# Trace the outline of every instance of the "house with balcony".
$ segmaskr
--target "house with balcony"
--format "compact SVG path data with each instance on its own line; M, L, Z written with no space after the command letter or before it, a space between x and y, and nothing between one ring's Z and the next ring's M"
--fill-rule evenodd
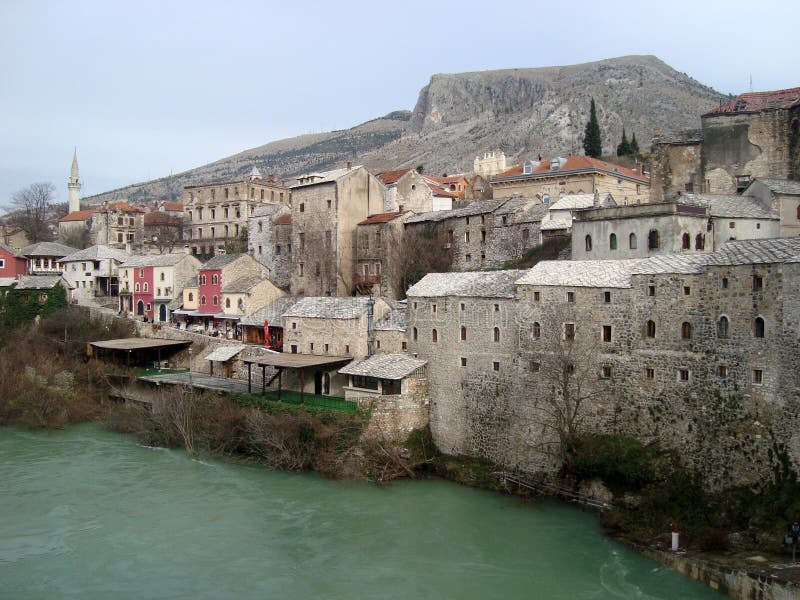
M119 266L132 256L123 250L102 245L96 245L73 253L64 257L61 262L64 269L63 276L76 291L76 297L87 294L95 296L118 296L119 290Z
M78 249L54 242L38 242L25 247L20 252L27 260L27 272L31 275L61 275L63 271L61 260L65 257L77 251Z

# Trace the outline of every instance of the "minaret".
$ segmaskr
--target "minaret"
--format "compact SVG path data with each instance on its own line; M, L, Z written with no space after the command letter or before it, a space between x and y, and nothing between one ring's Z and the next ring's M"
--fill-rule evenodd
M72 163L70 177L68 183L68 196L69 212L72 213L80 210L80 198L81 184L79 180L79 175L77 159L77 152L75 148Z

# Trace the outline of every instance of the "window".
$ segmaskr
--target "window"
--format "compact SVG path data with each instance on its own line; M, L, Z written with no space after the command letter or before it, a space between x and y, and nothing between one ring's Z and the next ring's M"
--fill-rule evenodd
M291 347L291 353L296 354L298 349L298 347L296 344L292 344Z
M753 335L757 338L765 338L765 320L761 317L756 317L754 321Z
M678 372L678 381L682 383L688 383L690 379L690 371L687 369L679 369Z
M721 281L721 286L723 289L727 289L729 284L729 281L727 277L723 277Z
M585 250L588 252L592 250L592 241L591 236L587 234L585 237Z
M654 338L655 336L656 329L656 325L654 321L650 320L649 319L646 323L646 337L650 338Z
M437 306L435 303L431 305L432 314L436 314L437 312Z
M326 230L325 235L325 245L326 249L331 247L332 235L330 230Z
M604 291L603 294L603 299L604 303L608 304L611 303L611 292L609 291Z
M568 303L574 303L575 301L575 292L573 291L570 291L566 292L566 299Z
M541 367L540 363L537 361L531 361L529 364L529 370L532 372L539 372Z
M646 368L645 369L645 378L650 380L654 380L655 373L653 368L648 367Z
M258 253L260 256L263 252L262 246L260 244L258 247Z
M465 257L465 262L471 262L471 254L466 254Z
M464 312L465 310L465 303L460 303L460 311Z
M160 279L161 281L165 281L165 273L162 271L160 274Z
M214 306L217 306L219 304L219 300L218 296L214 295L212 298L212 302Z
M315 343L311 342L309 344L309 353L313 353L314 349L314 344Z
M417 341L418 339L418 331L416 327L414 327L412 331L412 336L414 341Z
M498 304L494 304L494 312L499 312L500 310L500 305Z
M277 255L281 255L281 245L277 243L275 253Z
M194 293L190 292L188 294L188 300L189 302L193 302L194 298L193 299L193 294Z
M797 220L800 220L800 204L798 204L796 211L796 216Z
M481 230L481 243L485 243L486 241L486 232L485 230ZM525 239L527 239L526 237Z
M303 233L299 233L299 245L301 249L304 249L305 247L305 234Z
M607 365L603 365L601 369L600 377L604 379L610 379L612 376L612 367Z
M461 357L460 362L460 363L462 367L466 367L467 365L467 361L466 357Z
M496 344L500 342L500 329L496 326L493 330L493 340Z
M498 361L493 361L493 370L495 371L499 371L500 369L500 362Z
M704 250L705 235L698 233L696 237L695 238L695 250Z
M534 291L533 296L534 303L535 302L540 302L541 298L540 292L538 291Z
M215 275L212 275L212 285L218 285L219 281L219 277L217 274L213 274Z
M407 343L406 341L402 341L401 346L402 350L405 351L407 350Z
M230 308L231 304L230 302L230 298L226 298L225 301L225 306L226 308Z
M304 276L304 263L299 263L299 276L302 277Z
M135 292L140 292L140 285L137 281L137 283L135 283Z
M692 335L692 325L688 322L683 322L681 326L681 339L691 339Z
M609 238L609 245L611 250L617 250L617 238L616 234L612 233Z
M117 242L119 243L123 243L123 235L122 233L118 233L117 236Z
M575 336L575 323L564 323L564 340L574 340Z
M244 309L244 303L243 299L240 298L237 303L238 309L241 311L245 310Z
M433 344L438 342L438 333L436 329L433 329L432 332L431 336Z
M465 326L461 326L460 331L460 340L462 341L466 341L467 339L467 330Z
M603 342L611 342L612 340L612 327L609 325L603 325L602 328L602 336Z
M753 281L752 288L753 286L753 291L758 291L763 289L763 276L753 274Z
M329 199L328 198L326 202L327 204L327 208L330 209L332 204L331 200Z
M691 295L691 290L690 286L683 286L683 293L686 297L687 296Z
M201 295L201 305L206 305L206 298L204 294L202 297Z
M321 263L317 262L315 264L315 275L319 276L321 272L320 264ZM368 265L367 266L368 268Z
M721 364L717 366L717 377L722 380L727 379L728 371L727 365Z
M729 338L729 319L724 315L719 318L718 324L718 338Z
M647 295L650 297L654 297L656 289L654 284L649 284L651 285L648 285Z
M648 249L650 250L659 249L660 245L660 236L658 230L651 230L648 235Z
M691 241L690 236L687 232L682 235L681 242L681 247L683 250L687 250L691 249Z
M145 293L149 291L149 285L146 281L143 285L143 292L145 292Z
M300 203L299 206L299 212L304 212L304 203Z
M417 301L413 302L413 309L416 310L418 305Z
M629 248L632 249L637 249L637 238L634 232L629 235Z
M539 339L541 335L541 327L539 322L533 322L531 333L532 339Z
M530 233L528 228L523 228L522 233L523 242L526 243L529 241Z
M470 239L470 233L468 230L464 235L464 239L465 243L469 243Z
M763 369L753 369L752 374L752 383L755 385L763 385Z
M729 223L729 229L734 229L736 224L732 221L730 222Z
M207 281L206 276L207 275L201 275L200 278L200 283L201 285L205 285Z

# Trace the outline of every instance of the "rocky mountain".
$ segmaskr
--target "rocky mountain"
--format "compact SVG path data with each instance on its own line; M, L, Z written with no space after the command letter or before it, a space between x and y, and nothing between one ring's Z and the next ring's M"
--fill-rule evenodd
M176 175L133 185L87 198L90 203L123 198L135 200L177 197L184 185L243 177L256 165L264 173L288 180L302 173L333 168L351 160L376 170L423 165L426 172L438 174L471 171L474 157L492 149L502 149L511 163L530 157L582 153L583 130L589 115L590 98L595 98L606 153L612 154L625 128L629 137L635 132L641 148L647 149L653 136L661 131L697 127L700 115L717 105L725 96L675 70L654 56L627 56L577 65L434 75L421 91L413 112L397 111L346 130L300 136L267 144Z

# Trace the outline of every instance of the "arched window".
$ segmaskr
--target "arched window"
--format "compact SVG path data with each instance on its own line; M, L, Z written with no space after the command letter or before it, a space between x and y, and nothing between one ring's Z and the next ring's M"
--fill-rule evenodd
M800 204L798 204L796 212L797 219L800 220Z
M761 317L756 317L754 321L754 337L761 338L765 338L765 320Z
M143 292L148 292L149 290L149 285L146 281L143 285Z
M217 296L215 294L212 298L212 302L214 306L217 306L219 304L219 300Z
M536 322L534 322L532 326L532 338L535 339L539 339L541 335L541 330L540 323Z
M691 339L692 333L692 328L690 322L683 322L681 326L681 335L682 339Z
M244 310L244 303L243 299L240 298L237 305L239 310Z
M585 237L585 249L587 252L592 250L592 241L591 236L587 234Z
M493 341L497 343L500 342L500 329L496 326L493 330Z
M438 342L438 333L436 329L433 329L432 332L432 342L434 342L434 343Z
M413 333L413 340L416 341L418 340L418 331L416 327L414 327L413 330L412 335Z
M704 250L705 237L702 233L698 233L695 239L695 249L698 250Z
M683 250L687 250L691 249L691 241L690 236L687 232L682 235L682 242L681 246Z
M201 296L201 305L205 305L206 303L206 298L203 294L203 296Z
M612 233L609 238L609 245L611 250L616 250L617 248L617 238L616 234Z
M651 230L648 235L648 249L652 250L655 249L659 249L660 245L660 236L658 230Z
M193 294L194 293L190 292L188 294L188 300L189 302L193 302Z
M140 292L140 285L137 281L137 283L135 283L135 292Z
M721 316L718 322L718 338L729 338L729 319L725 316Z
M231 304L230 302L230 298L226 298L225 301L225 306L226 308L230 308Z
M656 325L654 321L650 320L649 319L646 323L646 336L649 338L653 338L655 337Z
M465 326L460 327L460 338L463 342L467 340L467 330Z
M635 233L631 233L629 236L629 248L632 249L637 249L637 237Z

